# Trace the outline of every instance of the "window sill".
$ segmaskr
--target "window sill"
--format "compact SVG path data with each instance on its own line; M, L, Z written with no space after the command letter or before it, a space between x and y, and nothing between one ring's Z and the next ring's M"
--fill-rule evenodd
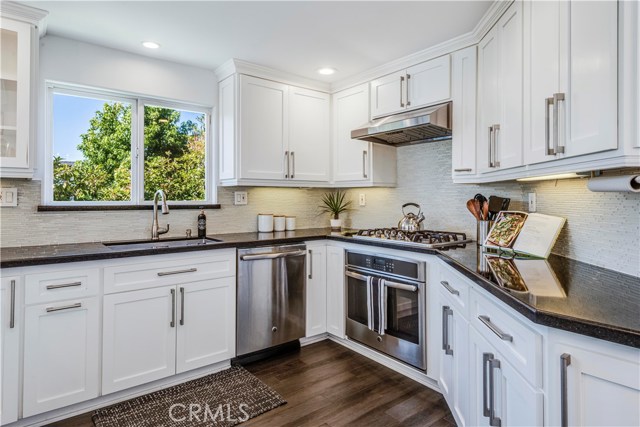
M59 212L82 211L115 211L138 210L152 210L154 205L82 205L78 206L66 205L39 205L37 208L37 212ZM198 205L188 204L169 204L169 210L175 209L178 210L186 209L199 210L203 208L206 209L221 209L221 204L202 204Z

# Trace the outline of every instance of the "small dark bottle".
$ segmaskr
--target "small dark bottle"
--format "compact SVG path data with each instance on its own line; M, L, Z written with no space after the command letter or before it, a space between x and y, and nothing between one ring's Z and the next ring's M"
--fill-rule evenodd
M198 232L198 238L205 238L206 236L206 216L204 212L203 208L198 216L197 226Z

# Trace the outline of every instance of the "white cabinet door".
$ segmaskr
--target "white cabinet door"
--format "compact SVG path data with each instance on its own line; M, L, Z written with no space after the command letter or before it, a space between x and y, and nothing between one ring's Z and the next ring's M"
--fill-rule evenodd
M469 402L469 379L468 372L469 368L468 339L469 324L442 292L441 295L440 311L442 318L442 346L440 354L440 376L438 382L442 392L456 420L457 424L463 426L468 424Z
M1 44L0 55L0 109L2 113L0 117L0 158L1 162L0 177L25 177L19 173L20 169L29 170L30 122L31 48L32 26L25 23L5 18L0 18L0 38Z
M634 348L618 345L568 333L555 333L551 336L550 355L548 361L550 381L548 381L549 425L562 425L564 411L567 425L612 426L640 426L640 351ZM562 376L566 374L566 388L563 388Z
M411 67L406 70L406 84L407 100L406 105L408 109L414 109L446 101L451 98L451 80L450 55L443 56Z
M564 43L563 48L569 51L561 51L561 58L566 59L562 64L562 75L567 77L561 84L562 90L566 95L566 111L562 112L562 102L560 106L560 114L566 114L566 129L565 156L573 156L618 148L617 131L617 95L618 3L613 1L595 1L593 2L566 2L563 6L568 9L569 19L562 22L568 34L568 44Z
M327 332L340 338L345 338L345 318L344 273L344 248L333 246L327 246Z
M369 121L369 91L367 83L359 86L339 92L333 95L333 130L334 134L333 141L333 178L336 183L349 181L358 182L369 182L370 166L370 142L351 139L351 131L362 126Z
M307 249L308 253L306 291L306 336L309 337L327 332L327 254L325 245L312 245L308 244Z
M560 35L561 25L560 20L562 3L553 1L544 1L540 2L524 2L524 21L525 47L524 68L525 72L524 111L524 164L531 164L554 159L554 155L548 155L548 148L552 148L553 126L551 122L553 114L553 95L559 92L560 66Z
M406 70L398 72L379 78L370 82L371 98L371 118L380 117L400 112L405 111L407 102L405 94L406 90Z
M22 328L21 321L21 296L22 284L19 276L13 277L2 277L0 284L0 332L0 425L12 423L18 419L19 397L19 361L20 332Z
M193 282L178 286L177 354L176 359L176 372L180 373L235 357L235 277L227 277Z
M27 417L97 397L99 393L99 339L100 335L98 297L59 302L27 307L25 311L23 398L23 416Z
M493 139L493 126L499 122L499 85L498 60L499 56L498 37L497 27L493 27L480 42L478 46L478 119L477 142L477 165L479 172L485 172L493 170L490 154L492 154L493 147L492 143ZM454 124L456 119L454 115Z
M237 78L234 74L221 82L219 84L218 107L219 105L219 130L219 167L218 174L220 180L228 180L237 178L236 162L237 150L236 128L238 119L236 115Z
M330 96L326 93L290 86L289 91L289 147L290 165L289 175L292 180L301 181L319 181L328 182L330 177Z
M452 162L452 170L453 176L473 175L476 171L476 113L477 63L477 49L475 45L452 54L452 88L451 93L453 113Z
M500 128L494 131L496 157L500 163L499 168L504 169L523 165L522 150L523 129L522 125L523 113L523 98L522 94L523 82L523 25L522 2L515 1L497 23L499 49L498 53L499 61L499 92L500 118L499 122Z
M103 346L102 387L103 395L166 377L175 374L176 348L176 286L165 286L157 288L108 295L104 296L103 325Z
M289 106L288 85L247 76L240 75L240 137L241 144L240 162L241 178L250 179L279 180L285 179L286 167L288 160L288 124Z
M491 420L494 426L536 426L543 425L543 395L541 391L533 387L514 369L510 363L473 328L469 328L470 362L470 369L469 373L471 398L470 413L468 424L476 426L489 426Z

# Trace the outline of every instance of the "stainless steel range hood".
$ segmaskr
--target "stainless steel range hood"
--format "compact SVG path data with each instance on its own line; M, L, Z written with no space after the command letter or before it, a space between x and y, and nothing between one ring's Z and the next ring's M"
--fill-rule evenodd
M374 120L351 132L351 138L384 144L398 146L415 143L432 142L451 138L451 102L382 118Z

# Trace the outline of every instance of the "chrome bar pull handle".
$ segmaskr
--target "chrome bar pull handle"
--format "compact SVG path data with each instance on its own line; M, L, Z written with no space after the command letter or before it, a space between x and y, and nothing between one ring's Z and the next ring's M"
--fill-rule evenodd
M477 318L493 332L502 340L511 342L513 341L513 337L499 329L496 325L492 323L489 317L485 315L481 315Z
M46 290L53 290L63 288L81 286L82 282L81 281L77 281L77 282L68 283L64 284L48 285L46 286Z
M10 285L10 316L9 327L10 329L15 328L15 306L16 282L15 280L11 280Z
M556 153L555 146L551 145L550 126L550 122L549 107L554 105L554 97L550 97L545 99L545 141L546 145L547 155L555 155Z
M289 152L287 151L286 150L284 154L285 168L285 179L288 179L289 177Z
M493 353L483 353L483 361L482 365L483 375L482 374L483 380L482 386L483 390L483 416L490 417L491 409L489 405L488 392L487 394L488 382L488 367L489 363L493 358Z
M442 329L443 336L443 349L446 355L453 355L453 350L449 342L449 320L448 322L449 316L453 316L453 310L448 306L442 306L442 314L443 330Z
M489 168L493 168L494 167L493 160L493 126L489 126L488 129L488 164Z
M493 138L494 144L493 153L494 159L493 163L494 167L498 168L500 167L500 163L498 153L498 146L499 148L498 141L498 137L500 129L500 125L498 124L494 124L493 127L494 132L493 133Z
M452 287L447 281L443 281L439 282L448 290L451 294L459 296L460 294L460 292Z
M170 327L175 327L175 322L176 298L176 293L175 289L170 289L172 305L171 308L171 316Z
M163 277L161 276L166 276L171 275L188 273L193 272L197 272L197 268L191 268L187 269L179 270L163 272L158 272L157 275Z
M80 303L74 303L76 304L65 305L67 306L53 307L47 307L46 310L47 313L77 308L79 308L83 305Z
M403 85L405 78L404 76L400 76L400 107L404 108L405 106L403 98Z
M470 172L473 170L470 168L462 168L458 169L454 169L454 172Z
M501 419L495 415L495 383L494 370L501 367L500 361L492 357L489 361L489 409L490 407L489 415L489 422L490 426L495 427L501 427Z
M179 322L181 326L184 325L185 305L185 291L184 287L180 287L181 301L181 315L180 320Z
M411 105L409 97L409 83L411 76L412 75L408 74L406 76L406 92L405 90L406 96L406 106L408 107Z
M560 146L559 141L559 117L558 119L559 113L558 114L559 106L559 102L565 100L565 93L554 93L553 96L554 103L553 106L553 133L554 142L553 142L555 153L564 153L564 146Z
M309 255L309 270L308 279L312 279L313 273L313 252L310 248L308 251Z
M365 150L363 150L363 162L362 166L363 174L363 178L368 179L366 166L367 160L367 151Z
M561 361L561 427L568 427L568 375L567 371L568 367L571 363L571 355L567 353L563 353L560 357Z
M292 180L295 176L295 155L294 151L291 151L290 153L291 163L292 165L290 177Z

